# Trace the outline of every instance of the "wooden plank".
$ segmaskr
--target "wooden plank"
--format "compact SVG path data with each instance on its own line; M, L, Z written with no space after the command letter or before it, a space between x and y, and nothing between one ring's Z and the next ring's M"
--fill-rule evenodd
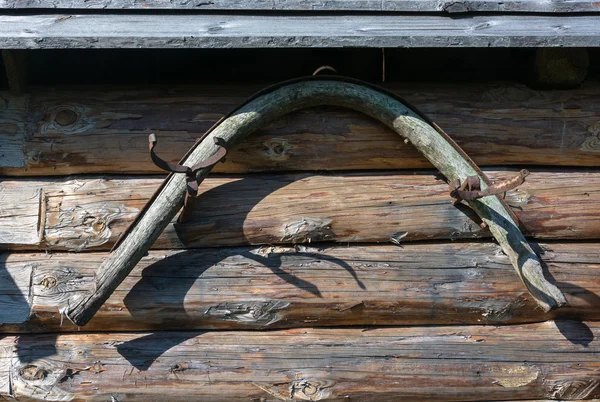
M209 177L200 188L200 196L191 221L183 225L172 222L155 243L155 248L205 247L262 244L326 242L391 242L390 237L399 238L406 234L402 241L490 237L489 232L480 228L478 219L471 209L451 205L447 185L434 173L423 172L419 173L368 173L316 175L311 174L257 175L234 177ZM57 250L108 250L128 226L161 182L163 178L112 178L49 179L45 182L25 181L32 188L43 188L45 202L26 214L33 215L44 209L44 235L38 247ZM533 171L523 186L508 193L507 200L521 220L526 234L541 239L600 239L600 175L595 172L555 172ZM491 178L501 180L514 176L514 171L487 171ZM7 180L0 184L8 188L23 187L23 180ZM12 244L3 246L31 250L31 244Z
M320 329L314 328L261 332L182 332L130 333L8 336L0 340L0 347L10 348L12 361L10 372L13 395L20 400L118 400L137 401L160 400L168 393L170 401L200 400L209 401L266 400L270 401L329 400L391 401L410 398L421 401L436 401L442 394L447 401L471 400L592 399L600 397L598 362L600 328L598 323L565 321L513 326L466 326Z
M543 244L536 246L551 276L567 298L568 305L550 313L544 313L522 284L499 246L491 243L442 243L438 244L408 244L404 246L282 247L199 249L180 251L150 251L85 327L85 331L143 331L175 329L263 329L311 326L380 325L488 324L501 324L535 322L556 318L600 319L600 248L598 243ZM8 273L0 295L0 323L0 333L51 332L77 331L77 327L61 315L71 301L93 290L94 274L108 253L5 254L4 266ZM11 297L23 293L32 295L30 299Z
M239 14L169 14L165 15L147 14L39 14L35 15L0 15L0 48L9 49L114 48L316 48L343 47L536 47L599 47L600 43L596 16L582 15L555 16L541 15L479 15L462 18L455 18L439 15L402 14L384 15L345 15L341 18L335 15Z
M28 112L24 108L25 101L5 93L0 94L12 108L0 111L0 128L4 122L8 136L0 135L0 151L3 141L16 144L0 158L0 175L59 175L89 173L159 173L148 156L147 134L156 133L159 139L158 153L167 160L178 161L206 129L262 86L240 85L211 85L192 88L173 87L166 91L123 88L80 90L68 90L56 88L38 88L27 98ZM515 164L565 166L597 166L600 149L600 83L587 81L580 89L564 91L535 91L519 84L494 83L456 85L435 83L386 85L430 116L481 166ZM215 172L240 173L263 171L425 168L432 166L414 147L403 143L394 132L373 119L352 111L334 108L315 108L291 114L249 137L233 149L226 162L215 167Z
M307 0L260 0L256 1L238 0L129 0L0 0L0 8L9 9L71 9L138 10L158 9L163 11L170 10L253 10L276 11L367 11L390 12L394 11L411 12L439 12L444 11L449 13L464 12L537 12L550 13L599 12L600 8L592 2L576 0L545 2L534 0L504 1L474 0L447 1L427 0L388 0L384 1L364 0L329 0L325 1Z

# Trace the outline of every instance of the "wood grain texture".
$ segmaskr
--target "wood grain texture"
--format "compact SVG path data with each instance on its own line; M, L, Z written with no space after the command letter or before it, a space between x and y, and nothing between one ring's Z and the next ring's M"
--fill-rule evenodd
M510 262L498 246L490 243L435 243L398 246L281 247L198 249L179 251L151 251L132 271L85 328L86 331L115 331L227 329L265 329L310 326L476 324L502 324L534 322L557 318L600 320L600 247L598 243L541 244L535 246L548 270L548 275L566 296L569 305L549 313L541 311L515 274ZM0 271L0 313L0 333L57 332L77 331L77 327L61 315L71 300L92 291L95 271L108 253L5 253Z
M11 108L0 109L0 151L0 173L4 175L59 175L89 173L160 173L148 156L147 134L156 133L160 142L158 154L175 163L186 153L196 139L216 121L263 86L255 85L220 85L191 88L174 87L167 90L138 90L126 88L68 90L56 88L37 88L24 100L6 93L0 95ZM562 91L534 91L521 84L496 83L454 85L441 83L397 84L386 86L428 114L480 165L509 165L598 166L600 154L600 84L586 81L581 89ZM214 172L241 173L263 171L425 168L432 166L412 145L403 143L394 132L375 120L350 110L328 107L302 110L278 120L236 145L224 164L216 165Z
M25 144L27 115L26 111L28 98L23 95L17 95L2 91L0 94L0 173L4 174L3 168L16 168L16 172L26 167Z
M397 173L380 173L247 175L238 177L210 176L200 187L200 195L191 221L185 224L171 223L155 243L154 248L174 248L321 242L376 242L391 243L390 237L401 237L407 231L403 241L420 240L486 238L491 234L480 228L478 219L470 208L452 206L446 184L433 172ZM64 250L109 250L120 235L130 224L161 182L163 178L107 177L101 179L93 178L30 180L5 180L0 185L6 191L16 192L25 185L44 192L44 202L26 211L15 209L25 216L36 216L43 207L44 232L39 245L17 244L3 244L4 248ZM541 239L600 239L600 174L593 172L547 172L534 170L521 187L508 193L506 199L522 222L526 234ZM515 175L514 171L485 171L493 180L501 180ZM0 231L11 233L19 216L10 219ZM24 205L21 199L15 198L12 205Z
M388 12L393 11L416 12L438 12L442 11L450 13L467 12L558 12L563 13L592 12L599 12L600 8L594 2L576 0L544 2L533 0L509 1L467 0L442 1L438 0L387 0L383 1L365 0L328 0L324 1L306 0L196 0L189 1L185 0L0 0L0 8L11 9L86 9L139 10L158 9L163 11L172 10L232 10L299 11L369 11Z
M398 14L388 15L345 15L341 18L335 15L214 14L169 14L163 15L141 14L66 14L6 15L0 16L0 48L9 49L116 48L322 48L337 47L529 47L598 47L600 43L597 27L597 16L581 15L497 15L489 16L483 15L455 18L439 15Z
M41 187L35 185L29 187L25 181L19 188L4 187L0 193L0 247L4 244L23 244L36 245L40 244L40 231L43 225L43 209L40 207L43 202L43 192Z
M600 328L598 323L562 321L515 326L465 326L347 329L321 329L309 328L262 332L180 332L42 335L7 336L0 340L0 345L5 351L0 358L0 365L9 360L12 395L23 401L40 400L109 401L159 401L168 393L170 401L209 401L262 400L269 401L330 400L391 401L410 398L422 401L437 401L442 394L447 401L463 400L594 399L600 396L598 359Z

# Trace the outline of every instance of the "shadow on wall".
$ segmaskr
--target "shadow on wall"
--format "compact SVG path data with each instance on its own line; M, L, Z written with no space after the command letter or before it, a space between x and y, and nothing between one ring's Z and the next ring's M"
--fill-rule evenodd
M12 264L9 270L7 262L10 253L6 252L0 254L0 326L3 324L26 324L30 318L31 310L31 294L30 283L34 267L30 265ZM17 356L22 365L57 354L55 344L56 338L55 334L45 335L43 342L37 337L31 340L23 337L18 337L17 344ZM30 344L32 341L36 347Z
M578 312L567 310L569 315L568 319L561 318L561 310L559 309L556 313L555 323L558 329L565 338L572 343L587 347L594 339L593 333L589 326L581 320L576 320ZM550 275L548 266L543 257L544 251L537 241L529 240L529 244L537 255L542 258L539 258L544 274L548 281L558 287L564 294L568 295L572 298L577 298L588 301L592 305L596 305L600 304L600 296L592 291L570 283L557 281Z
M323 297L317 285L293 275L282 268L282 257L287 253L270 253L264 256L250 252L248 248L204 249L201 260L196 260L193 266L189 266L191 251L185 251L166 258L144 269L141 280L136 284L125 298L124 302L132 316L149 317L141 312L148 308L148 302L157 298L148 295L171 285L178 293L169 292L169 306L175 306L169 310L173 317L182 317L182 320L189 322L185 309L184 302L187 293L206 270L229 257L240 256L268 268L281 279L317 297ZM240 237L240 243L248 242L244 235L244 222L254 206L271 193L293 182L313 174L293 175L294 179L276 180L264 180L262 187L254 187L256 181L252 179L252 191L248 191L251 182L245 178L219 186L204 193L198 198L191 221L183 225L177 223L176 228L184 245L186 240L182 235L185 231L181 229L188 225L197 225L205 227L214 226L203 221L201 211L212 210L211 216L227 221L215 223L217 227L227 224L228 231L238 233ZM138 369L146 370L158 356L175 345L168 342L156 343L150 360L139 361L138 348L155 339L155 333L118 346L119 353ZM296 251L292 254L297 258L328 260L345 269L354 279L361 289L366 289L352 267L343 260L307 252ZM244 197L242 202L230 197L230 205L223 206L224 193ZM186 332L184 336L177 336L177 344L198 335L198 332ZM172 277L175 270L185 270L185 275ZM160 278L160 285L157 287L157 280L152 278Z
M21 324L26 322L29 318L31 310L29 296L30 289L29 288L31 275L33 268L31 265L27 266L21 266L17 265L8 270L7 261L9 253L0 253L0 295L3 295L0 299L0 324Z
M185 251L166 258L144 269L141 280L137 282L125 298L124 302L129 312L135 318L137 314L142 319L147 319L148 315L141 313L148 308L148 304L161 296L152 296L152 293L160 292L161 288L171 287L178 292L169 291L169 314L177 320L188 323L194 318L187 315L184 304L186 295L202 274L211 267L232 256L240 256L247 259L249 263L253 261L268 268L281 279L317 297L322 297L321 292L316 285L293 275L282 269L282 259L287 253L271 253L265 256L254 254L248 248L238 249L207 249L202 256L202 260L196 262L193 266L189 266L190 256L198 254L190 251ZM157 339L166 339L163 335L154 333L117 346L118 352L139 370L145 370L149 368L153 361L170 348L188 339L198 336L203 332L192 332L179 333L176 341L152 342ZM305 258L309 260L328 260L345 269L355 280L359 288L364 290L365 286L358 277L355 271L349 264L342 260L328 256L298 251L292 251L294 258ZM148 360L148 344L155 345L151 351L151 358ZM185 270L185 275L172 275L179 269ZM172 327L177 325L177 321L170 321L168 325ZM139 348L144 348L145 353L139 354ZM140 360L139 355L144 355L145 360ZM252 322L260 323L260 317ZM277 300L272 302L277 305ZM160 286L156 285L160 280Z
M190 251L179 253L158 262L148 267L143 271L142 278L125 298L125 304L132 316L149 317L141 312L160 295L153 296L162 288L173 286L179 293L169 295L169 306L175 305L174 310L170 310L174 317L183 317L187 322L184 302L186 295L205 271L229 257L237 255L269 268L273 273L283 280L316 296L322 297L317 285L286 272L282 267L282 254L275 253L264 256L251 253L247 248L206 249L201 259L190 266ZM261 182L261 186L256 187L256 179L252 179L252 189L248 180L243 178L212 189L201 195L197 201L191 221L183 225L175 225L183 243L192 239L185 239L183 234L190 231L181 230L188 225L196 225L208 228L207 231L214 227L228 227L227 232L239 234L239 243L249 242L244 236L244 223L251 210L268 195L293 182L307 177L313 174L300 174L275 180L271 178ZM165 339L164 334L156 333L141 337L133 341L124 343L118 346L119 353L140 370L147 370L156 358L173 346L204 332L183 332L171 341L153 342L158 339ZM557 327L569 342L586 346L593 340L592 332L584 323L573 321L557 321ZM345 261L335 260L334 263L342 267L351 274L360 288L365 289L351 266ZM328 257L309 253L295 252L294 256L323 259ZM471 209L459 205L457 208L472 219L478 219ZM210 211L212 222L206 222L203 218L202 211ZM543 265L545 277L553 282L546 265ZM185 271L185 276L177 275L173 276L173 272L180 269ZM145 360L140 360L140 348L144 348ZM145 345L153 344L150 355ZM223 205L224 198L229 201L228 205ZM168 324L176 326L175 322ZM159 282L154 278L160 278Z

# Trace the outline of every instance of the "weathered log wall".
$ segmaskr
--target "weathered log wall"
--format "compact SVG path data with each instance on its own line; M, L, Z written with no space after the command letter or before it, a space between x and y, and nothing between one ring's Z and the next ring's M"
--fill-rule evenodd
M40 399L89 401L106 400L163 400L167 394L170 401L295 400L333 400L388 401L409 398L420 400L462 400L591 399L600 397L599 324L567 321L493 328L482 326L463 326L360 329L299 329L263 332L162 332L151 334L85 334L6 337L0 340L0 379L0 392L26 401Z
M147 136L153 131L160 139L159 154L172 161L179 160L197 138L217 120L262 86L250 85L232 85L162 90L105 89L69 91L54 89L33 90L31 95L17 96L3 93L1 99L6 108L0 111L0 172L4 175L58 175L82 173L159 173L147 154ZM536 91L520 85L501 83L459 85L423 83L387 86L428 114L455 139L479 165L528 165L597 166L600 149L600 84L586 82L581 89L562 91ZM318 108L289 115L239 144L226 163L216 166L215 172L239 173L268 170L327 170L421 168L432 166L412 146L402 143L394 133L383 125L357 113L338 109Z
M400 238L404 241L490 237L488 231L479 226L480 221L470 208L453 206L450 201L448 186L434 173L423 172L419 174L397 173L380 173L253 175L234 177L209 177L200 188L200 194L192 220L184 224L172 223L155 244L155 248L230 246L249 244L304 243L327 241L344 242L391 242L390 238ZM132 221L161 182L163 178L113 178L87 179L8 180L0 183L3 215L0 219L0 234L4 248L71 250L109 249ZM524 185L507 194L507 200L521 220L525 233L540 239L600 239L600 174L595 172L533 171ZM489 171L490 177L501 180L514 176L516 171Z
M516 169L500 170L500 165L537 165L523 186L505 195L547 268L547 278L564 292L569 305L547 314L538 309L508 261L469 208L451 206L447 186L434 171L373 170L427 168L430 164L384 126L356 113L333 108L310 109L288 116L242 142L215 171L202 185L192 221L183 225L172 223L147 255L87 326L79 329L61 314L73 297L91 291L96 269L165 176L117 176L113 174L158 174L147 154L147 135L153 131L160 139L158 153L173 161L179 159L203 131L257 88L253 84L168 90L34 90L27 95L2 94L0 114L0 174L6 175L0 183L0 248L20 250L0 254L0 398L17 397L21 400L139 401L242 400L286 401L307 400L511 400L599 398L598 333L600 317L600 139L600 84L587 82L578 90L538 92L516 84L426 84L389 87L433 117L479 164L497 167L486 172L495 180L514 176ZM112 176L40 177L84 173ZM275 331L219 332L214 330L279 329ZM304 327L372 326L352 329ZM128 331L158 331L152 334L132 334ZM190 330L194 332L164 332L160 330Z
M503 324L540 321L557 318L600 319L600 243L535 245L548 269L548 276L566 294L568 305L545 315L527 292L500 247L490 243L427 243L399 246L305 247L281 247L198 249L180 251L158 250L144 258L87 326L85 331L120 331L182 329L251 328L258 329L334 325ZM95 270L108 253L39 253L35 254L8 254L1 257L0 284L0 333L74 331L78 329L60 314L72 298L92 290Z

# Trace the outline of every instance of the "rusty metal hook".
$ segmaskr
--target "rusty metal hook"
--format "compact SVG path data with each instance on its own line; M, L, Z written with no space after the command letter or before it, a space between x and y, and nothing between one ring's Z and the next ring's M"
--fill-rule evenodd
M524 183L525 179L530 173L527 169L523 169L513 178L503 181L494 183L483 190L481 188L480 178L477 176L468 176L461 185L459 178L451 183L450 184L450 195L453 200L453 204L456 204L464 200L470 201L493 195L498 195L515 188Z

